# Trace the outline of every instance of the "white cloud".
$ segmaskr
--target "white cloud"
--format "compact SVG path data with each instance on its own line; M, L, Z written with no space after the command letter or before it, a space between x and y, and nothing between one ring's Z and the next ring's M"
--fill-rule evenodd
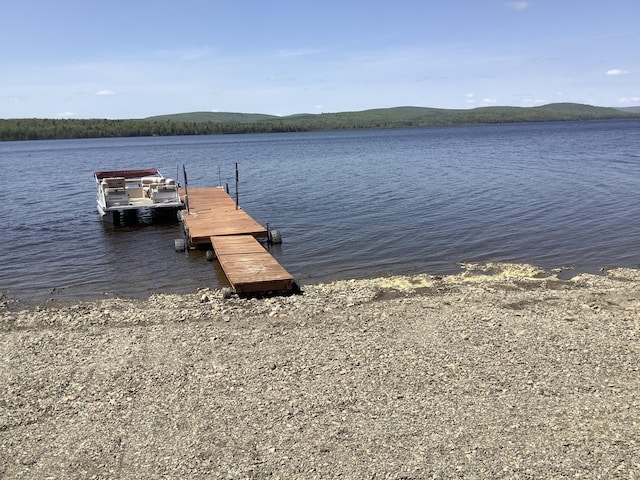
M640 102L640 96L635 96L633 97L628 97L630 98L624 97L619 99L618 102L621 103L635 103L633 104Z
M105 96L114 95L117 93L111 90L100 90L95 93L96 96Z
M529 105L541 105L547 103L545 100L532 98L527 98L523 100L523 103Z
M620 69L611 69L606 72L606 75L621 75L629 73L628 71Z
M506 5L510 8L514 10L523 10L529 7L529 3L525 1L513 1L511 2L507 2Z
M68 112L61 112L56 115L56 117L61 118L67 118L75 116L75 113L66 111Z
M313 55L320 53L320 50L308 49L288 50L282 49L277 52L277 56L282 57L297 57Z
M496 104L498 101L496 99L490 98L484 98L483 101L484 104L491 105Z

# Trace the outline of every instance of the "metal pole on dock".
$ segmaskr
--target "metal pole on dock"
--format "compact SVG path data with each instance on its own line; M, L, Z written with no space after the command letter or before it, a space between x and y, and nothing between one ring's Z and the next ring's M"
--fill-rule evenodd
M235 174L236 188L235 193L236 207L236 211L239 207L239 195L238 191L239 177L238 168L238 164L236 161L235 168Z
M186 169L185 165L183 163L183 174L185 186L185 206L187 211L187 215L189 212L188 193L188 183Z

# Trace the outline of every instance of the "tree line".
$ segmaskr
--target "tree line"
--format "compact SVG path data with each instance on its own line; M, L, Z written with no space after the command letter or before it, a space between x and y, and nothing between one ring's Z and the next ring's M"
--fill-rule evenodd
M229 134L293 132L331 130L402 128L467 125L491 123L503 123L640 118L640 114L619 111L615 109L574 104L553 104L545 106L528 108L514 107L489 107L466 110L452 110L415 107L402 107L354 112L296 115L285 117L266 117L262 115L243 115L242 120L230 121L218 121L219 116L212 112L203 119L201 114L193 114L194 121L188 120L189 114L175 115L176 120L170 117L126 120L92 119L0 119L0 141L42 140L88 138L158 136Z
M242 133L259 133L275 131L293 131L288 127L274 129L268 125L250 124L228 124L208 122L183 122L167 121L161 122L141 120L99 120L59 119L15 119L4 120L0 119L0 141L96 138L122 137L159 136L200 135Z

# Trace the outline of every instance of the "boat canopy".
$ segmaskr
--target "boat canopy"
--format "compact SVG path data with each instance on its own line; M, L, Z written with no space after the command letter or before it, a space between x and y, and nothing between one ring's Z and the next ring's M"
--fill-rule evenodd
M161 173L155 168L149 168L147 169L137 169L123 170L105 171L101 171L95 172L95 177L97 180L101 180L105 178L122 177L126 179L137 178L148 176L158 175Z

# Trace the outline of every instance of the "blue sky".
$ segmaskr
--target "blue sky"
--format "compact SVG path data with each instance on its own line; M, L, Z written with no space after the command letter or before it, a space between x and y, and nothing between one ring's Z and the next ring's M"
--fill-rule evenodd
M640 0L537 0L515 1L491 0L314 0L156 0L152 1L0 0L0 118L142 118L153 115L199 111L223 111L282 115L350 111L408 105L445 108L470 108L492 105L532 106L558 102L574 102L602 106L640 106Z

